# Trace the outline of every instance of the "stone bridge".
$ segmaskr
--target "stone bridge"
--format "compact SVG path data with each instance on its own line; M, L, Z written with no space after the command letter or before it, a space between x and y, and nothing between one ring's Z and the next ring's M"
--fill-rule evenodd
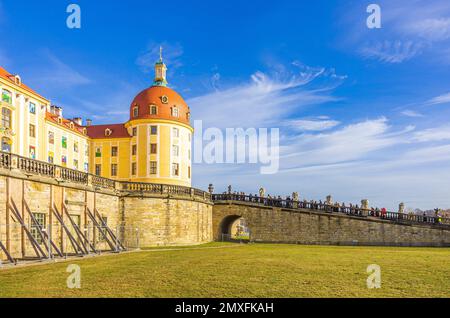
M450 246L450 220L388 212L378 215L369 210L348 208L344 211L331 205L303 202L284 201L276 200L269 202L267 198L259 198L227 194L223 195L213 195L213 236L215 240L221 240L223 234L229 235L234 222L240 218L244 218L250 230L250 242L338 245L369 245L392 246Z

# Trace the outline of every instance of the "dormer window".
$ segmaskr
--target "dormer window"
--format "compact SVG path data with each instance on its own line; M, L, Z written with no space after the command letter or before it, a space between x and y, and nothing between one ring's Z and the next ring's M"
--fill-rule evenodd
M58 124L62 124L62 118L60 117L58 117L57 122L58 120Z
M157 115L157 110L158 110L156 105L150 105L150 115Z
M108 128L105 130L105 136L107 137L111 136L112 132L112 130Z
M189 122L191 115L191 113L189 112L187 113L186 114L186 118Z
M20 86L22 83L21 79L19 75L15 75L14 80L16 85Z
M175 106L173 107L172 108L172 116L175 117L179 117L179 109Z
M133 117L135 118L139 116L139 107L137 106L136 105L133 109Z
M83 135L87 135L87 130L88 129L84 128L82 130Z
M69 127L72 129L74 129L74 123L72 122L70 122Z

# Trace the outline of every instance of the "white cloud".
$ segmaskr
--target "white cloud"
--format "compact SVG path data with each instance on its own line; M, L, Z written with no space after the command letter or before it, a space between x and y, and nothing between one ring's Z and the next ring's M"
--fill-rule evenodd
M450 103L450 92L433 98L428 101L427 104L430 105L435 105L439 104Z
M401 112L401 114L408 117L412 117L416 118L420 117L424 117L424 115L416 111L410 110L405 110Z
M389 41L385 40L387 41L378 42L371 44L365 46L360 49L362 55L367 58L377 59L383 62L390 63L401 63L411 59L417 55L421 53L423 46L421 43L416 43L412 41Z
M283 118L295 116L295 113L308 106L321 104L338 100L330 94L333 87L340 83L341 79L333 77L323 69L311 69L305 72L296 73L289 76L279 73L269 74L261 72L257 72L252 75L250 82L245 83L222 90L218 90L190 99L188 103L192 109L193 117L204 122L204 126L224 128L225 127L278 127ZM307 87L311 82L325 78L334 83L328 83L320 89Z
M297 120L293 120L288 123L288 125L296 130L303 131L322 131L330 129L340 124L340 122L335 120L316 120L301 119Z
M450 140L450 125L443 125L445 126L441 126L434 128L426 129L415 133L414 138L413 138L415 141L422 142L441 141L446 140Z
M178 43L173 44L166 42L157 43L151 42L147 47L136 59L136 63L141 69L145 73L149 73L153 72L154 65L159 59L160 51L160 47L164 48L163 49L163 56L164 62L168 65L169 71L176 69L182 66L182 63L180 58L183 54L183 47Z

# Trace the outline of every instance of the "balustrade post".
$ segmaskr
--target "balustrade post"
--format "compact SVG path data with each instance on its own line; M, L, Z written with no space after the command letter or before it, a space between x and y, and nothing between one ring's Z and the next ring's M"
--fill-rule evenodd
M93 175L91 175L89 174L87 178L87 185L92 187L93 185L94 187L94 180Z

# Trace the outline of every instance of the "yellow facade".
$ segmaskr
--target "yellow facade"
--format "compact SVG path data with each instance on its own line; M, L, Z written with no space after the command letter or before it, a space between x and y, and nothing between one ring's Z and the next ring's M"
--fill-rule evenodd
M2 144L2 151L15 153L22 156L121 181L159 183L173 185L191 186L191 142L193 130L189 123L188 107L182 102L187 118L181 119L176 105L171 105L167 95L157 97L164 101L152 116L134 118L130 115L130 120L123 124L93 126L89 124L82 125L81 119L70 120L63 118L61 109L51 105L49 101L21 83L20 78L10 74L0 67L0 84L2 117L0 133ZM177 97L177 103L181 98L176 93L165 87L165 66L161 59L156 66L155 84L144 92L152 91L153 96L160 87ZM141 105L142 109L150 105ZM156 106L150 103L152 108Z

